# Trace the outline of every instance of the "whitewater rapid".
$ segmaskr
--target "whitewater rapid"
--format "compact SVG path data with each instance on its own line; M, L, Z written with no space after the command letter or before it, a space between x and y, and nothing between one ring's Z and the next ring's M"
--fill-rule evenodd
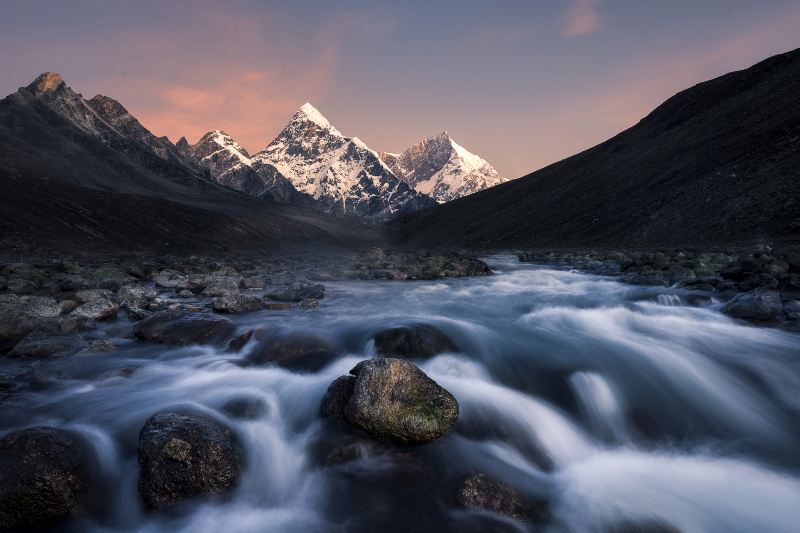
M243 367L234 363L242 356L211 346L165 347L127 339L115 353L76 356L38 363L35 370L48 385L5 399L0 412L0 432L44 424L72 429L85 435L95 451L96 479L105 489L95 496L95 515L65 526L76 531L174 531L226 533L257 531L511 531L603 531L622 526L660 526L688 532L795 532L800 520L800 334L741 323L723 315L715 299L678 289L629 286L608 278L518 263L510 256L489 257L495 276L430 282L353 281L328 283L323 307L315 310L263 311L235 317L240 330L267 324L313 332L342 344L347 353L318 372L302 373L275 367ZM429 445L383 450L343 464L327 465L318 459L326 440L326 427L318 417L319 403L330 382L373 354L372 337L385 328L412 323L435 324L455 342L460 351L414 362L455 396L460 405L460 419L445 437ZM235 429L246 449L243 477L230 499L193 502L168 513L146 513L138 503L136 445L141 426L154 412L178 406L205 411ZM459 510L453 497L458 478L475 471L490 475L547 504L548 520L532 527L494 514ZM231 419L220 409L228 400L245 397L261 400L263 412L249 420ZM121 336L126 323L107 326L108 336ZM129 376L108 374L120 367L137 367Z

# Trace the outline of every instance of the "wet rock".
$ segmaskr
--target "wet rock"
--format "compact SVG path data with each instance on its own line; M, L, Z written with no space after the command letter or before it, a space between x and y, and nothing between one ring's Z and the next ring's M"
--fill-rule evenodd
M7 355L13 358L39 358L50 357L75 352L83 348L85 344L79 336L51 336L29 335L17 343Z
M782 305L779 294L775 291L755 290L749 292L737 294L725 307L724 312L730 316L736 318L758 320L768 320L780 316L782 312Z
M342 349L339 345L323 337L311 333L301 332L271 332L258 335L259 339L259 344L253 348L243 364L247 366L268 364L272 364L295 371L316 371L322 368L341 355Z
M377 334L374 338L376 350L379 354L415 358L431 357L440 353L458 351L457 346L440 330L434 326L425 324L414 325L392 328Z
M118 290L120 286L135 280L132 276L130 276L122 269L115 265L103 265L95 270L91 275L91 279L96 282L97 286L114 291Z
M302 299L297 305L298 308L303 309L314 309L318 308L322 306L321 301L314 299Z
M71 316L93 320L105 320L115 318L120 307L115 303L107 299L102 298L90 301L78 307L72 311Z
M253 276L244 278L242 284L244 288L249 289L262 289L266 287L268 283L265 278L258 276Z
M314 284L297 282L285 289L272 292L267 297L272 300L288 302L299 302L306 299L310 299L319 300L324 298L325 290L325 286L321 284Z
M753 274L737 284L740 291L748 291L757 289L774 290L778 288L779 284L778 280L768 273L761 273L757 274Z
M189 413L163 412L151 417L142 428L139 438L139 494L144 505L149 508L162 508L189 498L227 493L234 488L239 479L241 454L235 434L228 428L206 415Z
M293 304L289 303L276 303L266 303L265 308L269 310L290 310L294 308Z
M796 300L790 300L783 303L783 311L784 315L787 320L795 321L800 320L800 301Z
M136 323L134 327L134 334L138 338L160 343L171 344L198 344L219 342L231 334L235 329L233 323L228 319L211 313L178 309L167 309L156 313Z
M212 299L211 306L216 312L231 313L243 313L255 311L264 308L264 301L259 297L254 295L237 293L225 296L216 297Z
M456 498L457 505L468 510L485 510L500 514L521 521L529 521L535 513L535 507L531 502L525 501L515 489L482 473L475 473L462 480L457 489Z
M238 294L240 285L241 278L237 277L214 277L203 290L202 293L207 296L225 296Z
M667 279L662 273L636 273L623 276L622 282L634 285L653 286L666 286L670 284Z
M320 414L322 417L340 421L344 421L344 408L352 396L356 378L352 376L340 376L331 383L321 401L320 408Z
M414 365L404 360L388 358L362 361L351 372L356 378L351 396L344 408L344 417L349 424L362 428L373 437L379 440L401 443L418 444L430 442L443 436L457 419L459 411L458 403L452 395Z
M152 277L157 287L169 289L175 289L186 283L187 277L176 271L168 269L165 269L158 272Z
M6 285L8 291L18 294L28 294L36 291L39 286L37 282L31 280L12 278L7 280Z
M235 337L229 341L227 349L228 352L238 352L249 342L253 335L253 331L254 330L250 329Z
M117 297L119 304L127 308L146 308L150 301L156 298L158 294L154 288L138 285L125 285L118 290Z
M88 353L101 353L113 351L117 349L116 345L109 339L98 339L89 342L87 346L83 350L83 352Z
M87 303L95 300L102 299L112 300L114 292L104 289L84 289L74 292L74 298L81 304Z
M242 396L244 397L234 398L224 403L221 407L222 412L234 419L247 420L262 418L268 414L269 410L265 401L261 398L250 396Z
M0 295L0 320L8 318L13 319L24 315L32 317L56 317L60 315L62 311L61 305L53 297L27 296Z
M0 440L0 529L10 528L41 527L76 514L79 510L82 497L88 489L87 462L80 442L70 433L52 427L36 427L10 433Z
M136 366L127 366L118 368L104 372L97 377L101 380L116 378L128 378L140 367Z

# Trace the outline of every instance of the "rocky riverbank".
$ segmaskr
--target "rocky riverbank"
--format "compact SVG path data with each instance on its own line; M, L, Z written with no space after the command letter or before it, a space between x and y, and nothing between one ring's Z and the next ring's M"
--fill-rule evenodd
M562 251L540 250L517 253L521 262L558 265L596 274L615 277L628 284L668 287L672 286L710 295L725 303L723 311L731 317L766 325L800 329L800 251L791 249L782 251L774 250L766 245L757 245L744 250L707 252L686 250L636 251Z

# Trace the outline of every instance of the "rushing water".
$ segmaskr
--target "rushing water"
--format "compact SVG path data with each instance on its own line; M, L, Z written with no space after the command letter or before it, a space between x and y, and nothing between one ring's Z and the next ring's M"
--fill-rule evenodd
M623 524L670 525L679 531L798 531L800 509L800 335L739 323L720 314L718 302L681 290L628 286L607 278L519 264L509 257L492 257L495 277L429 282L329 282L324 307L315 310L267 311L236 317L241 329L267 323L316 332L345 345L348 353L317 373L298 373L272 367L240 367L234 363L241 356L211 347L162 347L127 339L118 351L40 363L34 371L44 386L3 399L0 421L1 431L43 423L68 428L84 433L96 450L97 514L93 519L68 526L74 530L205 531L464 531L503 530L600 531ZM411 322L435 324L456 342L461 350L416 363L460 402L461 418L445 437L425 446L381 449L350 462L327 467L319 458L328 430L318 416L319 402L330 382L370 355L373 335L383 329ZM206 410L236 429L247 451L244 473L236 492L227 500L196 502L170 513L147 513L138 505L136 447L139 429L153 412L177 406ZM549 519L532 527L486 513L467 512L453 504L457 481L473 471L484 472L549 505ZM267 407L261 416L245 421L227 418L219 409L227 400L244 396L262 399ZM102 332L111 336L123 334L131 326L123 319ZM128 378L108 372L127 365L139 367Z

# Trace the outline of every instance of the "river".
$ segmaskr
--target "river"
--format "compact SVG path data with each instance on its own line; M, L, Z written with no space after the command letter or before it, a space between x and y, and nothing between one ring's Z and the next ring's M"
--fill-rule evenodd
M355 281L328 283L323 307L311 310L263 311L234 317L240 329L267 324L312 331L344 345L347 353L318 372L293 372L277 367L242 367L234 363L242 356L209 346L169 347L122 339L118 351L104 354L83 354L39 363L34 371L46 385L20 392L2 401L0 432L45 423L85 434L95 451L101 494L95 495L96 516L64 526L75 531L447 531L596 531L641 525L691 532L797 532L800 511L800 334L733 321L720 312L720 304L707 296L676 289L629 286L608 278L520 263L510 256L488 257L496 276L423 282ZM320 459L328 430L318 414L320 400L331 382L373 353L372 337L385 328L409 323L432 323L452 338L460 351L414 362L458 399L461 416L446 436L425 446L367 449L359 459L331 465ZM207 411L236 430L247 452L243 476L233 495L226 500L196 502L169 513L146 513L138 503L136 445L141 426L156 411L177 406ZM534 525L456 507L453 496L458 479L471 472L483 472L546 504L547 519ZM228 400L245 397L258 399L265 408L249 420L229 418L219 410ZM103 334L118 338L131 328L122 320L104 326ZM129 376L109 372L120 367L137 367Z

